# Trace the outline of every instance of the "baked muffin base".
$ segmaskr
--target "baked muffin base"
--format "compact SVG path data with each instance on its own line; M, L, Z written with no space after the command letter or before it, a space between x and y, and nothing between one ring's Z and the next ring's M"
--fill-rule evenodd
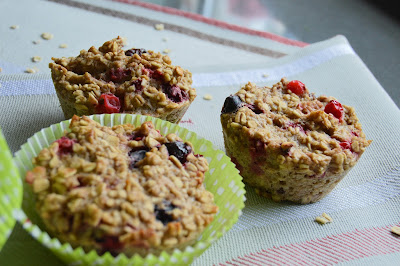
M146 115L154 117L168 121L174 123L179 123L183 117L190 105L190 101L180 107L168 113L163 113L151 112L135 111L123 112L129 114L137 114ZM88 108L83 107L83 109L78 109L75 104L73 104L69 101L65 99L59 92L56 85L56 91L65 119L71 119L74 115L81 116L88 116L93 114L95 112L89 110Z
M327 195L343 178L357 162L364 151L371 141L366 139L353 107L340 104L334 97L322 96L317 97L308 91L304 84L298 81L290 82L283 79L271 87L258 87L250 82L243 87L234 95L227 97L221 112L221 121L226 152L240 171L245 183L255 187L257 192L276 201L286 200L303 204L315 202Z
M348 169L338 174L329 173L325 172L320 175L312 175L301 173L302 169L297 169L293 165L284 162L277 164L278 160L270 163L275 164L273 168L270 164L266 164L265 157L259 155L258 159L260 163L247 159L255 156L250 153L250 147L249 142L244 141L235 144L235 140L224 134L224 142L226 150L226 154L232 159L240 173L244 178L244 182L255 188L256 193L264 197L269 198L276 202L286 201L290 201L302 204L314 203L320 200L332 191L337 184L343 179L350 169ZM277 158L280 155L273 156L273 151L269 151L269 156Z

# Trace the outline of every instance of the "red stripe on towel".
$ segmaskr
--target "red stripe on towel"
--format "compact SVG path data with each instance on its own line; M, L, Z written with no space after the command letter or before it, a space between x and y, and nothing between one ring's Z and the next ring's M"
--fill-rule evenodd
M179 10L174 8L162 6L155 4L140 1L132 0L114 0L112 1L135 5L149 9L174 15L181 16L215 26L226 29L260 37L266 38L278 42L285 44L294 46L303 47L307 46L309 44L299 41L293 40L274 34L268 32L255 30L214 19L205 17L201 15L185 11Z
M248 264L257 265L326 265L335 264L362 258L393 253L400 251L400 237L391 233L390 228L394 225L384 226L385 227L363 229L326 237L299 243L295 243L262 250L258 252L252 252L246 255L239 256L226 262L221 265L244 265Z

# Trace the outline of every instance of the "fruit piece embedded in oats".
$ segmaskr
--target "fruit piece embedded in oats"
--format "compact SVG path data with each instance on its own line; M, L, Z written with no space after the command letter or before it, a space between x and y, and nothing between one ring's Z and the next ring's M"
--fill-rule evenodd
M174 141L176 142L166 143L165 146L166 146L169 153L169 154L174 156L182 163L186 163L187 159L187 157L191 152L192 154L192 149L190 145L187 144L180 141Z
M326 113L331 114L338 119L341 120L343 116L343 109L342 104L335 100L331 100L325 107L324 110Z
M353 108L345 105L332 97L322 96L318 97L309 92L305 84L297 80L290 81L284 79L270 87L258 87L254 84L248 83L235 94L227 97L221 111L221 120L226 151L239 170L245 182L255 187L258 194L271 198L275 201L287 200L304 204L318 201L330 192L357 162L371 141L366 139L360 124Z
M119 98L114 95L110 94L102 94L99 99L96 108L96 112L99 113L107 113L109 114L114 113L118 113L120 112L121 106Z
M292 80L294 81L290 81L287 85L287 89L291 91L293 93L299 96L303 94L305 91L305 85L301 82L297 80Z
M143 256L151 253L157 255L163 251L170 252L176 248L181 249L194 243L199 235L212 220L218 209L214 202L213 194L207 191L203 186L204 174L208 169L208 161L201 156L196 155L190 143L184 141L174 134L161 135L151 122L145 122L139 128L129 124L110 127L103 126L86 117L73 116L70 126L70 132L41 151L33 161L35 168L27 173L26 180L35 194L37 211L46 226L49 233L64 242L68 242L74 247L82 247L87 251L94 249L101 254L108 251L114 254L122 252L129 256L137 253Z
M55 89L63 111L66 118L69 119L75 114L79 116L103 113L131 113L154 116L175 123L179 122L196 96L196 90L191 87L192 81L192 74L187 70L171 64L171 60L167 55L139 48L123 49L124 39L119 37L104 43L100 48L91 47L88 51L82 50L77 57L52 58L54 62L49 64Z
M223 114L227 113L231 113L236 112L239 108L243 106L243 103L239 96L235 95L231 95L225 99L223 107L221 113Z

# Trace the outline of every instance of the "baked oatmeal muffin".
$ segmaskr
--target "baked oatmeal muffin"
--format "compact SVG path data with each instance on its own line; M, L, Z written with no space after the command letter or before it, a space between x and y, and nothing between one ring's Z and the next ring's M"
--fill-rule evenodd
M73 116L70 126L70 132L41 151L33 161L35 168L27 173L26 180L31 186L36 198L36 208L49 233L64 242L68 242L74 247L81 247L88 251L94 249L100 254L108 251L114 254L122 252L129 256L137 253L143 256L151 253L156 255L163 251L169 252L176 248L180 249L192 244L211 221L218 209L214 202L213 194L207 191L203 186L204 174L208 169L208 162L200 155L195 155L191 143L184 142L174 134L163 136L156 130L151 122L145 122L139 128L129 124L110 127L103 126L86 117Z
M124 38L119 37L104 43L99 49L92 46L88 51L82 50L79 56L73 57L52 58L54 62L49 64L56 92L66 119L70 119L75 114L79 116L106 113L131 113L154 116L175 123L179 122L196 96L196 90L191 87L192 81L192 74L178 66L171 65L171 59L166 55L142 49L135 49L123 50Z
M221 113L221 120L226 151L239 170L245 182L256 188L257 193L263 196L270 197L275 201L287 200L303 204L316 202L328 194L356 163L371 141L366 139L360 124L353 108L342 104L332 97L324 96L317 97L307 89L302 82L295 80L289 82L284 77L281 81L271 87L259 87L249 82L235 94L226 98Z

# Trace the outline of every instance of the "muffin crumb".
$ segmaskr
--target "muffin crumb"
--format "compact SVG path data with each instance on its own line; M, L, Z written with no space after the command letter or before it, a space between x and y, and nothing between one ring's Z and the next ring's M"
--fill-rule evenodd
M61 44L60 43L59 48L66 48L69 46L66 44Z
M156 30L160 31L164 30L164 24L160 23L161 24L155 24L155 26L154 26Z
M394 226L392 227L391 228L391 232L395 234L400 236L400 227L398 226Z
M316 219L314 220L320 224L322 224L331 223L333 220L328 214L324 213L322 213L322 215L315 218Z
M204 100L212 100L213 98L214 97L210 94L205 94L203 97Z
M330 222L334 221L333 220L330 215L329 215L324 212L323 214L322 212L322 216Z
M33 61L31 62L38 62L42 60L43 59L39 56L33 56L31 60Z
M27 73L34 74L32 73L37 73L39 70L35 67L33 68L28 68L24 71Z
M19 25L13 25L9 27L11 28L9 29L14 29L12 30L17 29L21 28L20 27Z
M46 33L42 33L41 36L43 39L48 40L49 40L53 39L54 35L50 33L44 32Z

